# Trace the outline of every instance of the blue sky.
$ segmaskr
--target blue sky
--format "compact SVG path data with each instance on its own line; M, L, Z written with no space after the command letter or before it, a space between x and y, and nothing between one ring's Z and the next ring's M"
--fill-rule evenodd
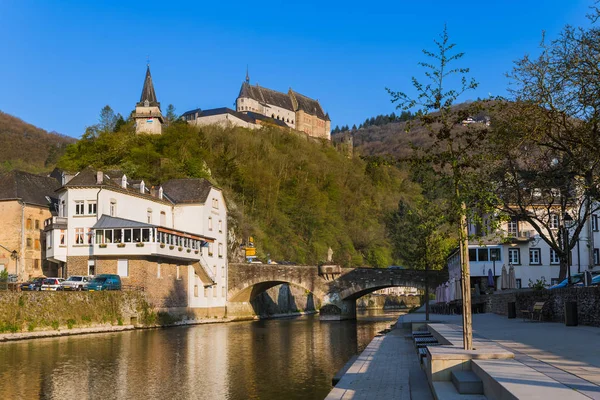
M96 123L101 108L108 103L116 112L128 115L140 97L148 54L158 98L164 111L171 102L179 114L194 108L232 107L249 64L251 83L282 91L290 88L319 100L332 119L332 126L359 123L368 117L395 111L385 87L411 92L410 78L423 72L416 64L423 60L421 49L430 48L446 22L452 40L465 55L462 62L480 83L479 89L467 98L506 94L507 81L504 76L516 58L537 51L543 29L549 38L554 38L565 24L584 25L592 0L426 1L365 2L339 1L265 2L143 1L60 1L0 0L0 35L3 39L0 63L0 109L44 129L79 137L87 126Z

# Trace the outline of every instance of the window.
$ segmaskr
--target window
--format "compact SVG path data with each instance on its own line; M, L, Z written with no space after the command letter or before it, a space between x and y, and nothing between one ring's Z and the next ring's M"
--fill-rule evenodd
M123 238L123 233L121 229L117 229L113 231L114 244L115 243L121 243Z
M87 241L88 245L92 245L93 243L93 232L91 228L88 228L87 231Z
M218 257L222 258L223 256L223 245L224 244L220 243L218 245Z
M75 201L75 215L84 215L84 201Z
M517 249L509 249L508 252L509 263L511 264L518 265L520 264L520 249L516 248Z
M40 250L40 241L39 239L35 239L34 245L34 249L36 250Z
M211 231L212 231L213 227L212 221L212 217L209 217L208 220L208 230Z
M32 246L32 240L31 238L27 238L26 240L26 244L27 248L31 248Z
M508 222L508 235L513 236L517 236L518 234L518 221L513 219L514 220L512 220Z
M468 251L469 257L469 261L473 261L473 262L477 261L477 249L471 248Z
M594 264L596 265L600 265L600 249L596 248L594 248L593 252Z
M106 230L105 232L104 230L105 242L106 243L113 243L113 230Z
M549 219L549 223L548 225L550 229L558 229L559 227L559 216L556 214L551 214Z
M521 289L522 287L522 280L520 279L516 279L516 287L517 289Z
M560 263L560 259L558 255L554 249L550 249L550 264L558 264Z
M40 222L39 220L35 220L35 229L38 230L40 229Z
M65 246L66 242L65 244L65 230L62 230L61 228L60 233L60 246Z
M149 209L147 211L147 223L151 224L152 222L152 211L153 210Z
M217 297L218 293L217 287L215 286L214 285L212 289L213 295L213 297Z
M39 269L40 267L40 260L38 259L34 259L34 269Z
M207 298L208 296L208 287L205 286L204 289L204 297Z
M132 230L130 229L124 229L124 242L127 243L131 243L132 241Z
M218 209L219 207L219 203L218 199L214 198L212 200L212 206L213 208Z
M96 215L97 211L97 205L96 201L88 201L88 215Z
M88 260L87 263L88 271L88 275L92 276L96 274L95 269L95 261L93 260Z
M501 253L501 249L499 248L490 248L490 260L502 261Z
M59 216L64 217L66 217L66 204L64 200L62 200L59 205Z
M110 201L110 216L115 217L117 212L117 203L114 199Z
M84 229L82 228L75 228L75 244L80 245L84 244Z
M180 267L178 264L176 267L176 278L177 280L181 279L180 274Z
M129 275L128 260L126 259L120 259L118 260L117 271L118 275L124 277L128 277Z
M478 251L478 261L489 261L488 256L488 249L486 248L479 248Z
M226 267L222 266L222 275L221 275L224 279L225 275L225 268Z
M598 215L594 214L592 214L591 217L592 230L594 231L598 231L599 230L598 223Z
M208 248L208 254L209 256L213 256L213 243L209 243Z
M166 226L166 213L163 211L161 211L160 214L160 225L162 226Z
M225 287L226 286L222 286L222 297L225 297L226 296Z
M28 218L26 222L26 229L27 229L31 230L32 228L32 219L30 218Z
M157 278L161 279L161 263L157 263Z
M198 295L198 285L194 285L194 297L198 297L199 293Z
M218 229L220 234L222 231L222 220L219 220L218 225Z
M541 250L537 248L533 248L529 250L529 264L533 265L537 265L541 264Z

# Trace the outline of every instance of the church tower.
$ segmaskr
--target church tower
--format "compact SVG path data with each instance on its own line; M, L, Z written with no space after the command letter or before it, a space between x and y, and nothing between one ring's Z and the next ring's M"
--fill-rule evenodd
M140 100L136 105L134 117L136 122L136 134L162 134L162 125L164 121L160 108L160 103L158 102L152 81L149 65L148 63L145 78Z

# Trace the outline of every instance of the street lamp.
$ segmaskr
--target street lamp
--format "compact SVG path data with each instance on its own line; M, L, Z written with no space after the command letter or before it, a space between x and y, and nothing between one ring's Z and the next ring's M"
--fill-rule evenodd
M563 216L563 248L567 256L567 272L568 282L571 283L571 273L570 268L571 260L569 247L569 243L568 239L569 231L573 224L573 219L568 212L565 212Z
M491 249L491 259L493 263L493 270L494 282L494 286L496 286L496 278L495 263L497 259L497 253L495 250L497 249Z

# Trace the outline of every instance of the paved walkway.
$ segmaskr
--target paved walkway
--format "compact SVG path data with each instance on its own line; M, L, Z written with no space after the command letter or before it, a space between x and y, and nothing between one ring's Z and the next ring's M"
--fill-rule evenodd
M514 353L516 360L577 391L591 399L600 399L600 328L582 326L568 327L561 323L539 322L531 322L518 319L507 319L507 317L494 314L474 314L473 319L474 336L480 339L488 339ZM458 315L443 315L431 314L430 319L453 325L457 330L461 330L462 318ZM410 314L403 317L404 321L413 320L424 320L424 314Z
M393 399L406 400L415 399L424 400L433 399L424 372L420 370L418 358L411 340L404 338L410 331L397 328L386 335L375 337L350 368L326 398L326 400L351 400Z

